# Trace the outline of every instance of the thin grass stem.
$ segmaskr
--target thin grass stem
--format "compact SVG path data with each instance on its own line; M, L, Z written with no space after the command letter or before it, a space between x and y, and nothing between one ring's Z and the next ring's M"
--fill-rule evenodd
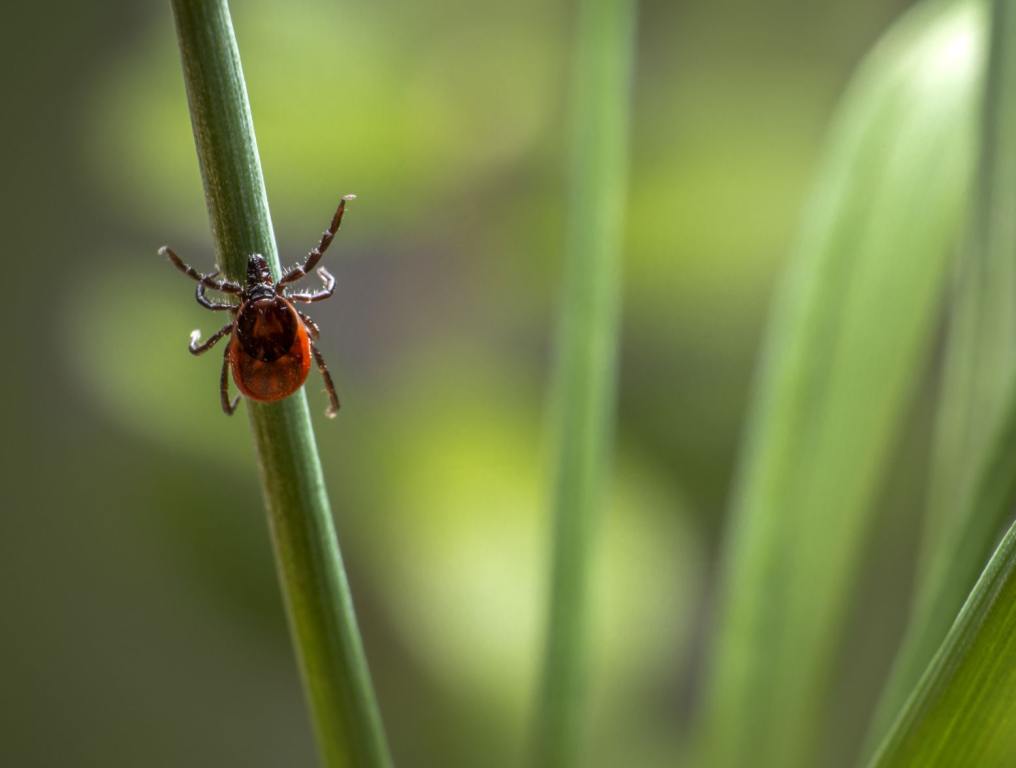
M317 741L325 766L387 766L391 763L334 528L304 390L273 405L249 402L249 411L280 582ZM242 281L249 253L265 255L277 279L281 272L238 49L226 0L172 0L196 145L219 263L229 278Z

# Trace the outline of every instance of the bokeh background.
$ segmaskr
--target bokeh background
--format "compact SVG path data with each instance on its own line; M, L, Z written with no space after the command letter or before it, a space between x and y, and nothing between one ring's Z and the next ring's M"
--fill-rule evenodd
M291 263L313 245L343 192L359 194L326 261L338 280L338 297L313 309L345 408L334 423L323 419L324 397L312 373L309 390L325 469L370 661L396 761L403 766L515 764L524 742L543 617L548 528L543 517L543 410L563 234L565 111L573 6L564 0L372 2L236 0L233 10L281 253ZM246 420L220 414L216 356L194 360L184 349L190 329L214 330L217 319L194 304L191 285L155 254L167 242L201 269L214 261L168 3L63 2L8 8L2 142L5 264L0 609L0 764L14 766L313 765L313 745L279 600ZM770 294L787 255L831 112L860 56L908 3L879 0L645 0L640 4L616 471L597 570L594 753L603 765L671 765L683 754L713 611L715 563L752 373ZM829 765L848 760L854 742L899 628L900 594L883 587L854 652L864 659L831 714ZM874 556L907 572L909 504L902 504ZM923 443L919 408L915 436L901 453L895 485L914 483Z

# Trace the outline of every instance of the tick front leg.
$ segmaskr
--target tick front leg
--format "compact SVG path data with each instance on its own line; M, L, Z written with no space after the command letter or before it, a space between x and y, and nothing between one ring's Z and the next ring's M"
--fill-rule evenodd
M310 346L319 370L324 380L325 385L330 401L330 405L326 412L327 418L335 418L340 407L340 403L335 390L334 384L323 357L315 344L312 342Z
M296 293L287 296L288 300L305 303L311 303L324 300L329 298L334 294L335 288L335 278L323 267L318 267L317 272L325 287L319 291Z
M219 302L209 299L206 294L208 286L203 280L213 278L219 274L218 271L202 276L202 281L198 282L195 293L196 299L199 304L207 309L214 311L220 311L235 310L236 306L232 304L224 302Z
M280 279L278 285L284 285L298 280L307 274L317 264L332 241L341 224L347 201L355 199L356 195L345 195L341 200L328 228L323 234L319 244L311 250L303 264L297 265L289 269Z
M212 347L223 337L231 333L234 324L231 322L212 335L208 340L203 343L199 343L200 335L200 331L196 330L192 331L188 347L190 352L194 355L200 355Z
M230 402L228 388L229 359L228 355L229 347L227 346L224 351L223 361L220 378L220 400L223 411L228 415L232 415L235 411L239 403L240 399L239 395Z
M218 274L218 270L210 275L203 275L194 268L186 263L168 246L164 246L159 249L159 254L168 258L174 266L183 273L209 288L227 293L238 294L243 293L240 285L234 282L226 280L213 280L214 276Z

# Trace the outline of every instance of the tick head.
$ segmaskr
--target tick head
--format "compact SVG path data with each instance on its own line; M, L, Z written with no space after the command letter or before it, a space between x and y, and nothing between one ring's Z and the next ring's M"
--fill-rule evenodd
M252 288L257 285L273 285L271 273L266 259L260 254L252 254L248 258L246 284L248 289Z

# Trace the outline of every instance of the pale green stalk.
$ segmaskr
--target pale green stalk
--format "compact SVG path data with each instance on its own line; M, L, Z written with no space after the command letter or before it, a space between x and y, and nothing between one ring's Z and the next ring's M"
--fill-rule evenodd
M560 308L556 371L552 386L551 412L555 431L552 510L554 519L552 577L549 624L537 712L536 762L548 768L566 768L580 763L587 709L590 620L589 576L604 492L608 485L616 372L624 208L626 199L629 112L636 20L636 0L583 0L579 4L571 98L570 187L563 298Z

